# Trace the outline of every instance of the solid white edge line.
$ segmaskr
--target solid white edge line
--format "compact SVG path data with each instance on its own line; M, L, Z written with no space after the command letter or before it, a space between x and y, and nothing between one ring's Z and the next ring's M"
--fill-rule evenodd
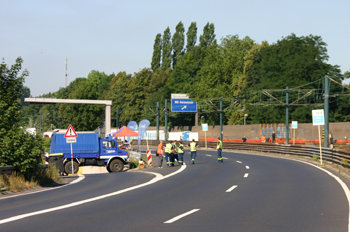
M68 208L76 206L95 201L117 195L136 189L152 184L181 172L186 168L186 164L182 165L180 169L166 176L163 176L160 174L152 172L144 172L147 173L152 174L156 176L156 177L145 183L131 187L121 190L107 194L100 196L84 200L79 201L72 203L60 206L47 209L25 214L19 215L4 219L0 220L0 224L4 224L32 216L43 214Z
M230 192L238 186L236 185L233 186L227 190L226 191L226 192Z
M250 169L250 167L248 166L244 166L247 168L245 169Z
M201 209L194 209L192 210L187 212L171 219L163 223L172 223L186 216L196 212L200 210Z
M75 180L69 183L65 184L61 186L52 187L42 190L35 191L26 193L22 193L18 195L10 196L6 196L0 197L0 200L12 198L17 197L24 196L37 193L51 190L56 189L62 188L70 185L75 184L81 181L85 178L85 176L81 174L78 174L79 177Z
M248 177L249 173L245 173L244 178Z

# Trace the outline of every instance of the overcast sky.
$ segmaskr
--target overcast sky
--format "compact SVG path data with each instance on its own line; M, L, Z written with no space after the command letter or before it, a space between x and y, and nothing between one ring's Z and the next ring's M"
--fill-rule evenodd
M214 23L216 37L220 43L220 38L230 35L237 35L241 38L248 36L259 44L266 39L270 44L295 32L296 36L319 35L327 45L329 59L328 63L340 66L343 73L350 70L350 0L344 0L217 0L179 0L175 1L161 0L110 0L0 0L0 57L5 59L7 65L11 66L20 55L24 60L23 67L29 71L30 75L26 78L25 85L30 88L32 96L38 96L46 93L58 91L60 87L65 87L65 62L68 57L68 83L79 77L86 77L91 70L97 70L109 74L124 71L131 74L143 68L150 67L155 36L159 33L163 33L169 25L172 35L178 22L182 21L186 29L185 34L191 22L197 22L198 32L198 38L207 22Z

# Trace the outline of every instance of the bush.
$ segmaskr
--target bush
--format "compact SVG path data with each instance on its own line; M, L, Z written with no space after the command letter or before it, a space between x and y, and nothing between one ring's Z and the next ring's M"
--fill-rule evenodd
M139 167L139 160L137 159L131 158L130 160L130 164L129 165L130 169L133 169Z
M314 154L313 156L313 160L317 162L318 160L319 162L319 158L320 159L318 155Z

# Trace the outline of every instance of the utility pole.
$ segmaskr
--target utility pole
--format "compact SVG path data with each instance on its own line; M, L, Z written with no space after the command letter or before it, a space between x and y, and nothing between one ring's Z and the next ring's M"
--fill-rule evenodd
M222 102L223 98L221 96L220 98L220 140L223 141L223 115L222 106Z
M157 115L156 113L157 117L157 121L156 123L157 129L157 133L156 131L157 135L157 141L159 141L159 102L157 102L157 110L156 108L157 112Z
M328 147L329 145L329 81L328 76L325 76L325 86L324 103L324 115L325 119L324 132L324 147Z
M167 127L168 121L167 123L168 119L167 104L167 99L165 99L165 141L167 141Z
M67 71L67 57L66 59L66 66L65 79L65 88L67 88L67 81L68 83L67 78L67 74L68 76Z
M286 140L285 144L289 144L289 88L287 85L286 90Z

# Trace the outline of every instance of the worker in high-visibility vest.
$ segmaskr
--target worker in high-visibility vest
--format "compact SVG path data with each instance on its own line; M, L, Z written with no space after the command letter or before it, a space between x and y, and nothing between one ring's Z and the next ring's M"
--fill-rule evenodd
M189 148L190 146L191 156L191 160L192 164L195 164L196 150L197 147L198 149L199 145L198 146L193 138L192 141L188 146Z
M178 151L178 156L179 160L178 161L179 165L183 165L183 156L185 151L184 150L184 146L182 142L182 141L179 142Z
M219 163L219 162L223 163L222 152L222 140L221 142L220 137L218 137L218 141L216 149L218 150L218 158L217 162Z
M171 167L170 159L172 152L172 146L171 141L168 141L168 142L165 147L165 157L167 164L168 167Z
M163 141L160 141L160 144L158 146L156 156L160 157L159 158L159 168L163 168L162 166L164 154L164 150Z
M175 160L175 158L177 162L178 160L178 152L177 141L175 141L177 140L173 141L172 146L173 146L172 149L172 154L170 164L171 162L171 166L174 166Z

